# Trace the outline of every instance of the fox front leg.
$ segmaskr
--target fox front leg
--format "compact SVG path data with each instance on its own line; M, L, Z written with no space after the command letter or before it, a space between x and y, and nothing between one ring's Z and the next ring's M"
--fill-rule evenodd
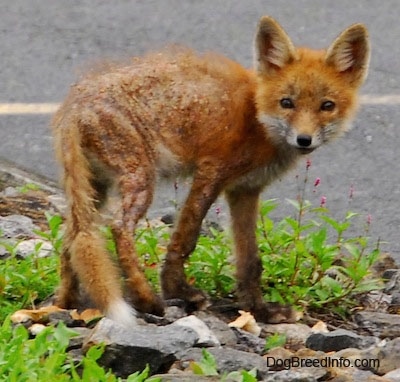
M226 193L227 200L230 208L232 229L234 240L236 255L237 279L237 297L242 308L252 312L255 317L258 321L271 323L282 322L294 322L294 312L289 306L285 306L273 303L265 303L261 288L262 263L258 253L258 249L256 239L256 224L258 213L260 189L231 190Z
M194 178L192 186L179 218L178 223L167 249L168 250L161 274L161 282L164 299L168 300L173 299L182 299L188 304L187 308L191 310L204 309L207 305L207 300L204 293L188 284L184 272L184 265L185 261L195 248L202 222L208 210L219 194L219 184L214 178L197 175Z

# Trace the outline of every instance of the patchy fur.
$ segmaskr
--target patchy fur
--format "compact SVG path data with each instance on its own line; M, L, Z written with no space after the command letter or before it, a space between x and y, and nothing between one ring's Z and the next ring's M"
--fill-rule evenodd
M180 48L133 59L131 63L91 74L72 87L69 95L55 116L52 124L57 154L64 169L64 186L69 205L67 227L62 255L61 286L58 295L58 304L69 309L76 304L80 287L84 288L95 304L113 319L126 323L133 312L124 300L119 268L109 258L96 225L98 209L106 200L112 185L116 184L121 200L112 227L129 301L139 310L159 314L163 313L163 302L152 291L139 267L132 235L138 220L144 216L152 200L156 176L192 175L193 183L168 247L161 278L164 299L181 298L199 307L204 304L205 295L187 283L184 273L184 262L195 247L202 220L218 195L225 191L230 208L237 260L238 296L243 307L252 311L260 321L273 321L275 313L291 318L291 310L264 303L260 286L261 266L255 238L255 228L259 196L262 189L293 166L301 154L308 153L345 130L355 111L357 91L366 76L369 57L369 47L366 29L358 24L351 26L338 37L327 51L314 51L304 48L295 48L282 28L271 18L263 16L258 26L255 42L255 71L247 70L235 62L216 54L199 55L189 50Z

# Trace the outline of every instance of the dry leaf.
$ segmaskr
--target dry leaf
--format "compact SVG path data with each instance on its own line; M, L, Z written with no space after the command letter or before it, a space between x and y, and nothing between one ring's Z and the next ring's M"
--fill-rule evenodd
M328 333L329 331L327 327L326 323L320 320L311 328L312 332L317 333Z
M80 319L86 322L87 323L96 319L101 318L104 316L98 309L87 309L80 313Z
M64 311L65 310L55 306L42 307L44 308L30 310L26 309L17 311L11 316L11 321L14 323L23 323L31 320L34 322L42 322L46 319L49 314L60 311Z
M257 336L259 336L261 332L261 327L257 324L255 319L253 315L249 312L239 310L240 315L237 319L227 325L231 326L229 327L235 327L244 330Z

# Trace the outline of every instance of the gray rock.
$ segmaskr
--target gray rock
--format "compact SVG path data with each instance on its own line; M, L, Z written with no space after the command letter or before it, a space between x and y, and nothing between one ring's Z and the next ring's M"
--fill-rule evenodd
M249 371L256 368L257 374L257 378L262 381L267 375L269 368L266 360L262 357L258 355L229 348L209 348L206 350L215 357L219 374L229 373L234 371L245 370ZM182 362L191 361L199 362L202 358L202 350L197 348L191 348L181 358Z
M237 339L237 343L234 347L238 350L253 352L261 355L265 353L265 339L256 336L246 331L233 327L232 329L235 334Z
M181 318L174 322L171 326L176 326L174 325L190 328L196 332L198 336L198 341L197 339L196 345L202 347L211 347L220 346L220 342L214 334L205 323L194 315L191 315L186 317Z
M327 370L322 368L317 368L311 367L313 368L302 368L286 370L279 371L269 375L262 380L268 382L316 382L324 379L328 374Z
M312 332L311 328L304 324L298 323L294 324L283 323L279 324L260 324L262 328L261 337L267 337L276 333L280 334L284 334L286 338L286 343L292 346L304 346L307 339Z
M31 238L36 236L32 230L39 228L34 225L32 220L28 217L20 215L10 215L8 216L0 216L0 231L2 234L2 238L8 238L16 239Z
M209 313L203 311L199 311L194 314L203 321L215 335L219 341L221 345L224 345L232 347L237 344L237 338L231 327L226 323L217 317Z
M328 381L332 382L389 382L389 381L372 373L372 372L355 368L347 368L343 369L335 369L335 377L334 377Z
M377 312L381 312L386 313L389 307L393 301L393 295L385 293L380 290L378 291L373 291L369 292L360 298L360 301L365 310Z
M25 258L33 254L40 258L52 256L53 252L53 247L51 243L42 239L29 239L20 242L16 245L15 250L15 254L23 258Z
M358 326L366 330L371 334L378 337L383 338L393 338L400 337L400 317L399 315L377 312L363 311L355 314L354 319Z
M384 292L389 293L396 291L400 291L400 270L398 269L388 269L383 273L382 278L386 280Z
M362 352L362 358L365 360L374 360L374 362L369 364L369 369L378 374L381 375L388 373L399 368L400 362L400 337L395 339L387 342L380 346L375 347L371 349L366 350Z
M378 340L374 337L366 336L361 336L347 330L341 329L326 333L314 333L309 336L306 341L306 346L311 349L316 350L325 351L323 352L338 351L347 348L356 348L360 349L372 346L377 344Z
M14 187L7 186L1 193L2 195L6 197L14 197L19 195L19 191Z
M167 371L175 360L179 358L181 354L198 342L199 338L195 331L187 327L176 325L169 325L162 327L153 326L151 325L134 327L130 330L104 317L96 326L89 337L85 341L84 347L87 348L93 345L103 343L106 345L104 353L99 361L101 365L112 369L117 376L126 377L130 374L144 369L148 363L151 373L163 373Z
M186 316L187 314L183 308L176 306L167 306L165 309L164 317L163 317L166 321L170 323L174 322L179 319Z
M400 381L400 368L393 370L385 374L383 377L391 381L396 382Z

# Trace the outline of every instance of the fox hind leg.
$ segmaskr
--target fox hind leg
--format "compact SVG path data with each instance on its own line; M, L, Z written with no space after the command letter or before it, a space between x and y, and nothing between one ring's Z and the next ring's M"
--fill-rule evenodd
M118 256L121 267L124 271L128 297L132 302L135 307L144 312L151 313L159 315L163 315L163 304L160 298L154 294L141 269L135 252L134 236L134 232L138 222L145 214L152 200L154 184L154 180L152 176L145 171L143 167L139 167L133 172L121 176L119 180L119 186L121 197L121 207L115 220L112 226L112 230L117 249Z
M71 238L67 231L64 235L62 251L60 257L60 275L61 280L60 285L56 293L56 301L57 305L61 307L66 309L75 308L79 307L81 303L80 298L80 293L79 282L77 274L75 273L71 264L71 254L70 252Z

